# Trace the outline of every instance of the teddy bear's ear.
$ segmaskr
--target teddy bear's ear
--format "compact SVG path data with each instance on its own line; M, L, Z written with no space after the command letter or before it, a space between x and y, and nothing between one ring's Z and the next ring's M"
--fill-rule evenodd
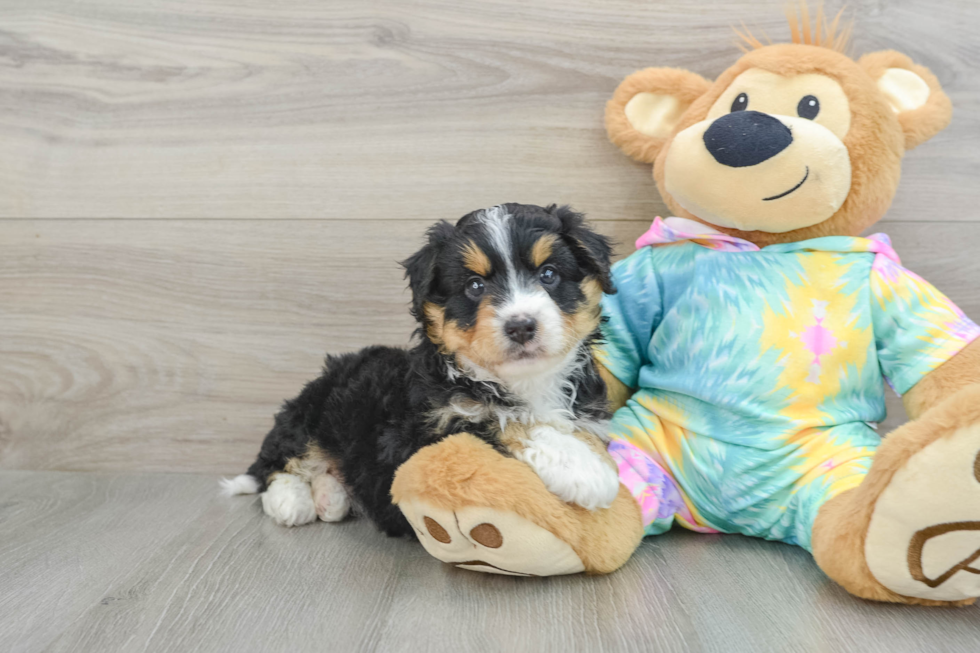
M609 138L626 154L635 160L652 164L666 140L690 105L710 88L710 82L696 74L682 69L664 68L648 68L632 74L620 83L606 107L605 121Z
M950 123L952 111L951 102L942 89L936 77L926 68L916 64L907 56L895 51L881 51L864 55L858 62L874 80L897 116L904 133L906 150L911 149L933 137Z

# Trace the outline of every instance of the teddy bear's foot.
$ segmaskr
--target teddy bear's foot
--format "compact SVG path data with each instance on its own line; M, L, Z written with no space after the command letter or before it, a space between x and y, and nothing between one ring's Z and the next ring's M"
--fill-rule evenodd
M861 486L837 496L822 507L813 531L813 549L816 560L827 574L857 596L877 600L928 605L968 605L980 597L980 387L966 388L886 437L877 452L870 471Z
M884 586L901 595L941 601L958 601L980 596L980 423L957 429L951 434L928 445L909 459L905 466L897 471L876 502L865 541L865 551L870 572Z
M486 507L463 507L453 511L443 509L419 499L407 499L398 505L415 530L422 545L435 558L464 569L489 573L522 576L543 576L579 573L585 570L583 563L571 546L550 532L515 514Z
M437 559L465 569L494 573L528 576L542 576L578 573L609 573L625 563L642 538L642 521L639 506L623 485L610 508L592 511L564 502L550 492L527 464L503 455L471 434L456 434L419 451L397 471L392 487L392 497L413 527L425 549Z

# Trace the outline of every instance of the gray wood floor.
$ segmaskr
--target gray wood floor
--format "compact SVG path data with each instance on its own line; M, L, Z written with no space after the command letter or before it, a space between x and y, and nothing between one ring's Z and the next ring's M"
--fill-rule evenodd
M218 498L213 477L167 474L151 475L10 471L0 473L4 546L0 550L0 642L4 651L514 651L882 651L975 651L980 639L980 622L976 608L941 610L873 604L854 599L824 578L808 554L798 548L739 537L678 532L647 540L626 567L611 576L520 579L461 571L434 561L415 543L382 537L363 520L282 529L263 516L255 498Z
M284 530L262 519L254 500L216 497L216 474L238 473L249 463L280 401L317 373L324 352L406 342L412 327L398 261L414 251L427 224L503 201L572 203L620 242L620 256L663 208L646 167L627 161L604 137L602 107L621 77L645 65L671 65L715 76L737 57L730 26L744 22L784 39L783 0L602 0L279 0L0 0L0 651L381 650L975 650L980 644L980 609L922 610L857 602L826 581L803 550L741 538L674 533L648 541L624 570L609 577L526 581L458 572L433 561L415 544L381 538L361 521ZM897 47L932 69L955 102L953 126L907 156L901 190L878 230L889 232L906 265L937 284L974 318L980 318L980 184L979 3L972 0L854 0L847 4L856 24L854 53ZM886 429L905 420L899 403L892 400Z

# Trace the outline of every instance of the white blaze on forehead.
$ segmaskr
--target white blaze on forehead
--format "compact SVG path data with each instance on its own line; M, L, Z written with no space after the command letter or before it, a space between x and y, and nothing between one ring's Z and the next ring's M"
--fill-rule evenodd
M501 206L494 206L483 211L479 218L480 223L485 227L489 239L495 251L504 260L508 279L513 280L517 277L512 256L513 250L510 229L512 216Z
M513 218L502 206L496 206L484 210L479 220L486 230L492 248L503 260L505 269L501 275L502 284L506 289L507 305L517 302L528 303L541 302L545 300L550 301L550 297L527 276L518 274L515 258L516 253L511 235L511 229Z

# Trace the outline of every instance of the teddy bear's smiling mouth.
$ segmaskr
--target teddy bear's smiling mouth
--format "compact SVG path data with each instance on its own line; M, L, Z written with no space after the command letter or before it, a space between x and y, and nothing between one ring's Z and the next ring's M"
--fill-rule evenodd
M784 197L792 193L801 187L805 183L808 178L809 174L809 168L810 167L806 166L805 174L802 180L792 188L784 192L770 197L765 198L761 201L769 201L779 199Z

